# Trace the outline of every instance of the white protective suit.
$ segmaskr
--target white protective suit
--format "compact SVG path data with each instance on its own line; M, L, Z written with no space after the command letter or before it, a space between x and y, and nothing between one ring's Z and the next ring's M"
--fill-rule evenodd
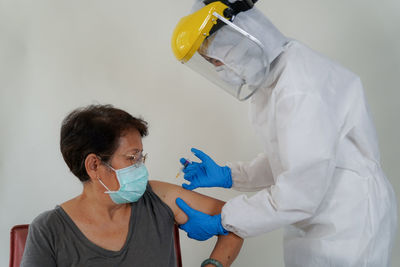
M241 195L227 202L222 211L222 223L224 228L244 238L259 235L285 226L284 247L285 265L290 267L329 266L372 266L381 267L390 265L391 252L397 223L396 201L393 189L382 171L376 133L371 119L360 79L354 74L297 41L285 38L260 11L254 8L237 16L234 23L257 38L263 43L271 63L270 72L264 86L251 97L249 117L262 142L265 151L249 163L227 163L232 172L233 188L243 191L260 191L251 197ZM214 47L218 50L218 42L229 43L222 28L216 33ZM199 0L193 9L203 6Z

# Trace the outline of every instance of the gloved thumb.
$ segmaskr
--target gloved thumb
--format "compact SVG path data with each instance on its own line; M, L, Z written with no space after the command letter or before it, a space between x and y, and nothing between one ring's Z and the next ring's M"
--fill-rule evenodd
M195 154L194 155L204 162L208 160L212 160L207 154L202 151L195 148L193 148L192 147L191 152Z
M190 216L194 213L194 210L188 205L187 205L185 201L180 198L177 198L176 201L176 203L182 211L184 211L189 218L190 220Z
M192 191L192 190L197 188L198 187L192 184L194 183L188 184L184 183L183 185L182 183L182 186L184 189Z

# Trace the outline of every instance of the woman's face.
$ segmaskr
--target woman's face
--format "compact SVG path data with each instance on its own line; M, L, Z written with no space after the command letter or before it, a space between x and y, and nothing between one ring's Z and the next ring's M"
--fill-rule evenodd
M140 157L143 151L142 139L140 134L137 130L133 129L125 132L123 136L121 136L119 140L119 144L117 149L110 159L108 163L110 166L116 170L124 168L135 164ZM102 182L106 184L108 188L112 191L119 189L119 184L115 172L105 164L102 164L99 170L99 174Z

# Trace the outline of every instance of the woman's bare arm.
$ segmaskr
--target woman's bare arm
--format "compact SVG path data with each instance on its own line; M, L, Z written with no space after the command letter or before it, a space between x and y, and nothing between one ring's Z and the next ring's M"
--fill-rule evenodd
M175 220L177 224L184 224L188 219L187 215L178 207L175 201L178 197L182 199L192 208L207 214L212 215L220 214L223 206L225 202L203 195L193 191L186 190L179 186L173 184L157 181L150 181L150 184L153 190L172 210L175 216ZM216 244L210 256L210 258L216 259L222 263L224 267L230 266L237 256L243 244L243 239L232 233L225 236L219 236Z

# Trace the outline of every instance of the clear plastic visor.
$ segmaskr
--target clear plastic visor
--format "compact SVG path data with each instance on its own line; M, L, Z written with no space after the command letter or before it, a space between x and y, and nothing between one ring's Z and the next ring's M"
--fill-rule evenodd
M269 68L269 62L262 45L257 39L246 32L242 29L228 21L225 26L204 41L201 46L189 61L185 63L189 67L223 89L231 95L242 101L248 99L265 81Z

